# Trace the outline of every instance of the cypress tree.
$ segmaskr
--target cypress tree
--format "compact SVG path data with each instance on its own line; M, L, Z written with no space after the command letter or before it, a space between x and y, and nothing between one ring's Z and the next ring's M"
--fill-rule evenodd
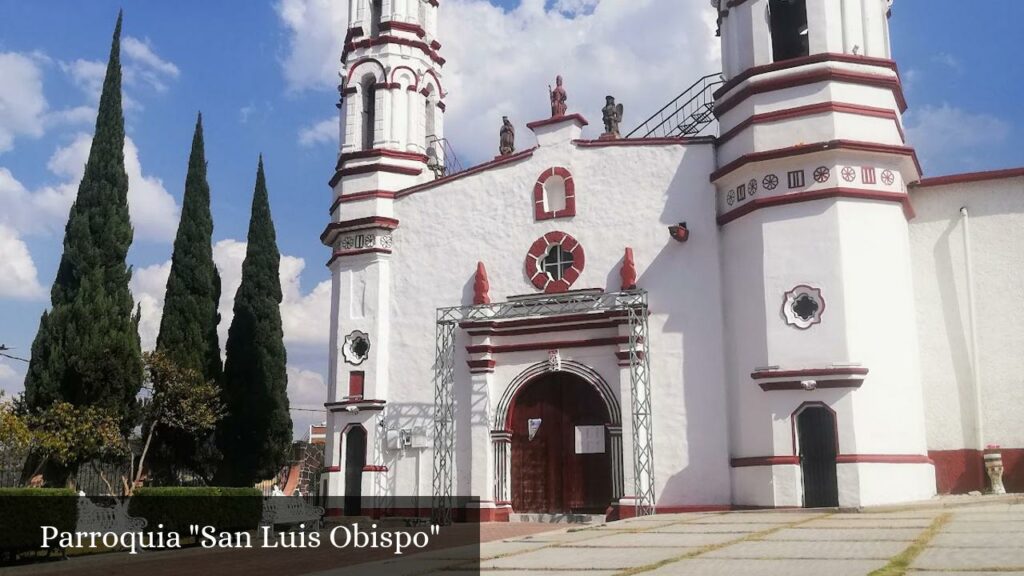
M234 298L233 317L228 334L222 392L228 415L222 420L217 434L218 445L224 457L217 479L219 483L235 486L250 486L257 481L273 477L287 460L292 434L292 428L287 391L286 356L280 310L282 295L279 273L280 256L271 215L261 155L259 163L241 282Z
M198 114L188 166L180 221L174 244L171 268L166 287L165 301L155 350L183 370L193 370L207 381L220 382L222 369L217 329L220 320L218 309L221 290L220 276L214 263L212 245L213 222L210 210L210 190L207 179L202 116ZM165 426L159 426L154 436L153 461L156 468L173 462L200 472L208 466L197 460L201 453L210 456L194 439Z
M122 17L119 13L113 37L91 148L83 177L66 225L62 256L51 292L51 309L42 315L40 327L32 346L32 356L25 383L27 407L36 413L61 400L77 405L95 405L114 409L120 416L125 433L134 425L135 399L141 387L143 375L138 327L139 318L128 286L132 271L126 264L126 257L133 238L127 199L128 185L123 152L125 136L122 108L120 45Z

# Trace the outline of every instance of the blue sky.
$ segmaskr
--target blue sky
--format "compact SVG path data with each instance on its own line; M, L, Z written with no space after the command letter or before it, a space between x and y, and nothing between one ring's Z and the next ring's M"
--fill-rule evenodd
M141 197L150 210L136 222L137 238L130 256L142 302L158 319L162 268L169 258L195 114L203 111L216 240L226 261L240 262L258 153L263 153L280 249L289 257L290 315L295 326L288 343L294 404L314 407L322 401L327 349L324 307L327 251L316 239L327 220L331 194L327 186L336 157L334 73L345 26L344 0L216 1L0 0L0 103L20 103L13 111L0 107L0 247L2 261L30 258L38 284L0 280L0 341L27 355L60 255L65 211L40 200L75 188L74 172L94 120L96 62L104 62L117 9L125 8L125 35L135 43L132 55L125 55L128 134L139 152ZM501 113L510 113L519 125L538 117L544 108L545 86L556 73L565 73L572 103L594 117L606 90L625 97L628 125L716 66L717 47L707 25L707 0L447 0L442 3L441 39L449 101L446 122L449 136L466 165L489 158ZM897 0L891 34L911 108L905 122L929 175L1024 165L1024 109L1019 105L1024 69L1016 62L1024 4L1016 0L994 0L967 6L960 0ZM24 365L0 358L0 389L20 391ZM646 79L658 75L656 82L637 82L629 70ZM299 413L299 423L316 417Z

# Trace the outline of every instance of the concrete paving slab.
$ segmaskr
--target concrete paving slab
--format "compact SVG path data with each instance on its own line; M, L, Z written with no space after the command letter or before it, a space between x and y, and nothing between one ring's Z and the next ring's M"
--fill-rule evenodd
M766 536L764 540L811 541L898 541L909 543L914 540L922 533L922 529L912 528L844 528L820 529L798 527L784 529Z
M988 533L993 532L1005 533L1024 532L1024 521L1003 522L995 523L973 522L964 522L954 517L955 518L945 525L942 530L943 533L962 532Z
M592 529L586 529L568 532L564 531L543 533L506 540L513 542L543 542L547 543L566 542L573 542L595 538L611 534L611 532L605 531L599 531Z
M550 543L536 542L528 542L503 541L485 543L478 546L462 546L417 554L417 558L430 559L460 559L464 560L477 558L486 559L516 553L534 550L550 545Z
M724 523L733 524L747 523L756 524L763 524L767 523L776 524L782 524L798 522L817 517L825 517L825 514L817 513L765 513L761 512L755 513L739 512L735 513L706 517L695 521L695 523L706 524Z
M723 533L746 534L779 528L779 524L770 523L718 524L708 524L686 523L657 528L644 533Z
M497 569L514 570L600 570L617 569L622 570L659 562L681 556L694 549L691 548L636 548L627 550L619 548L588 549L584 552L576 549L556 548L545 549L500 559L481 562L481 570L493 570Z
M456 570L445 570L433 572L429 572L426 576L458 576L461 574L468 576L472 575L476 576L480 575L485 576L527 576L530 574L537 574L543 576L611 576L616 574L620 571L614 570L562 571L562 570L528 572L516 570L501 570L487 571L482 573L474 569L472 570L462 571Z
M956 520L962 522L991 522L995 523L1012 522L1019 522L1024 521L1024 512L998 511L982 512L973 510L969 512L959 512L953 514Z
M884 566L887 562L876 560L763 560L757 561L721 559L708 559L702 557L669 564L656 570L644 573L644 576L771 576L863 576Z
M369 573L378 576L420 576L425 572L441 570L450 567L455 566L460 562L449 560L438 560L416 559L409 558L398 561L391 560L384 562L377 562L358 565L332 570L317 572L306 576L364 576Z
M965 571L945 572L925 571L911 570L906 573L909 576L1024 576L1024 571L984 571L980 572L976 571Z
M982 571L999 569L1003 570L1012 569L1024 572L1024 548L1007 548L929 548L925 550L916 558L911 567L915 569L936 570L953 570L957 569Z
M824 560L851 559L878 559L887 560L900 553L907 547L904 542L829 542L825 541L809 543L805 542L777 541L747 541L706 553L703 557L709 558L760 559L820 559Z
M849 517L839 518L831 517L811 521L801 525L802 527L827 529L834 528L926 528L932 523L932 519L887 519L857 518Z
M994 527L991 532L945 532L938 535L929 543L929 547L960 547L983 548L1016 547L1024 548L1024 532L1002 532Z
M583 548L596 547L624 547L628 548L643 547L699 547L736 540L745 536L744 534L722 533L712 534L690 533L640 533L638 534L615 534L591 540L563 545L563 547Z
M656 521L648 521L628 523L620 522L614 522L592 527L593 530L605 531L609 530L616 531L624 531L647 530L668 526L679 523L679 521L666 521L660 519Z

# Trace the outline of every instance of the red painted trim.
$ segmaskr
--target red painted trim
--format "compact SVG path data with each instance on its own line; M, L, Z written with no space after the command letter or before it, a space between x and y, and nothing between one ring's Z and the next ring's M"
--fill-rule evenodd
M331 466L326 468L327 473L335 473L343 471L341 466Z
M391 76L391 81L393 84L397 84L396 78L399 70L407 70L410 72L413 79L413 83L408 86L407 89L415 89L416 84L418 84L418 76L413 68L405 65L399 65L392 69Z
M422 173L422 169L400 166L394 166L386 164L375 163L373 164L365 165L342 169L337 171L330 181L329 186L333 189L342 178L355 175L380 172L414 176L418 176Z
M900 203L903 207L904 214L908 220L913 219L915 215L909 198L906 194L875 191L841 187L795 193L769 197L759 197L725 214L718 216L717 223L721 226L759 209L769 207L833 198L848 198Z
M829 141L807 144L802 144L789 147L747 154L740 157L712 173L710 180L714 182L748 164L818 153L833 150L845 150L905 156L912 158L919 173L923 173L915 150L908 146L890 145L871 142L838 139Z
M355 38L360 37L364 35L364 30L360 27L353 27L348 29L344 42L346 44Z
M751 372L751 378L756 380L761 379L775 378L796 377L831 376L856 375L867 375L870 369L859 367L842 367L840 368L814 369L788 370L765 371Z
M578 324L565 324L550 326L542 326L538 327L499 331L491 329L469 331L470 336L514 336L539 334L594 329L602 329L615 328L627 322L627 320L606 322Z
M347 43L344 48L341 59L344 63L349 54L356 50L391 44L401 45L411 47L420 50L431 60L440 66L444 65L446 60L442 57L425 42L421 40L414 40L402 37L388 35L374 38L368 38Z
M395 193L396 198L402 198L406 196L443 185L459 179L510 163L529 158L532 156L536 148L531 148L515 154L507 156L501 156L493 160L479 165L462 172L401 190Z
M384 465L365 465L362 469L363 472L388 472L388 467Z
M349 71L346 84L350 84L352 79L353 74L362 64L370 62L377 64L380 68L382 77L386 76L386 70L382 63L376 59L371 57L364 57L357 60L349 69ZM345 56L343 53L342 59L344 62Z
M389 199L394 199L395 193L390 191L378 190L372 190L363 192L341 195L336 198L329 209L329 213L332 215L339 205L343 203L351 202L374 198Z
M927 455L897 454L839 454L836 458L837 464L860 463L904 464L935 464Z
M929 178L925 178L911 186L915 188L920 188L940 186L955 184L979 182L1004 179L1024 177L1024 167L1017 168L978 172L947 175Z
M864 379L841 379L839 380L829 380L817 382L816 389L832 389L847 388L858 389L863 385ZM764 391L804 391L801 381L781 381L779 382L765 382L759 383L759 387Z
M804 57L792 59L765 65L749 68L729 80L715 92L714 97L718 99L749 78L764 74L811 64L831 61L883 67L898 73L898 66L894 60L873 57L853 55L844 53L820 53Z
M729 465L734 468L745 467L774 466L779 465L800 465L800 458L797 456L761 456L757 457L732 458Z
M437 88L439 98L442 98L447 95L447 94L443 88L442 84L436 73L432 70L427 69L420 78L421 82L428 75L432 77ZM428 88L428 86L424 88Z
M329 268L336 260L340 258L356 256L368 254L390 254L393 252L389 249L375 248L368 248L370 249L365 249L345 251L335 251L332 256L326 264Z
M716 102L714 110L716 116L720 117L747 99L758 94L824 82L840 82L888 89L892 92L901 113L905 112L908 107L899 77L884 76L853 71L830 69L822 69L805 72L786 77L771 79L751 84L743 88L730 97Z
M338 402L330 402L323 404L327 408L332 408L342 406L359 405L361 408L365 405L377 405L384 406L387 402L386 400L370 399L355 399L351 400L347 400Z
M467 364L470 368L477 369L490 369L492 372L496 365L496 360L486 359L484 360L468 360Z
M392 20L392 21L381 22L380 28L382 31L397 30L413 33L414 34L421 38L425 37L426 33L424 29L420 26L415 24Z
M535 286L546 293L565 293L579 277L585 267L585 253L581 244L569 234L559 231L552 231L537 240L532 244L524 261L525 274ZM540 268L539 262L553 245L559 245L573 256L573 265L563 273L562 279L554 280Z
M598 338L583 340L576 340L545 342L538 342L504 345L471 345L465 347L468 354L494 354L541 350L607 346L624 344L629 342L629 336L619 336L617 337Z
M570 121L575 121L579 123L583 126L587 126L589 124L583 116L577 113L560 116L536 121L528 123L527 126L530 130L534 130L538 128Z
M679 137L677 138L622 138L614 140L591 140L579 139L571 141L577 146L587 148L614 147L653 146L676 145L703 144L712 144L716 141L714 137Z
M382 157L407 160L426 163L429 158L424 154L376 148L374 149L349 152L340 154L336 165L336 169L341 169L343 165L349 161Z
M533 196L534 200L534 215L536 221L555 219L576 216L576 203L575 182L570 172L565 167L553 167L542 173L535 183ZM564 180L565 202L565 207L557 211L546 211L544 205L544 198L545 184L552 176L559 176Z
M718 145L722 145L750 126L827 113L841 113L892 120L895 124L902 141L906 142L905 133L898 114L890 109L834 102L826 102L775 111L751 116L723 134L718 139Z

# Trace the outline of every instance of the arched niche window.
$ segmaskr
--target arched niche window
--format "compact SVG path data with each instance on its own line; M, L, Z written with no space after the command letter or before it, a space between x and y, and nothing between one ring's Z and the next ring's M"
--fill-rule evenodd
M576 199L574 179L569 171L563 167L553 167L543 172L536 182L534 188L534 214L536 220L543 220L576 216Z
M424 148L428 150L437 138L436 130L437 132L436 120L437 106L434 93L432 91L427 94L425 101L424 118L424 123L425 129L424 133L425 137Z
M776 62L802 57L809 55L809 42L806 0L769 0L769 22L771 33L774 58Z
M381 26L383 11L383 0L370 0L370 36L374 38L379 36Z
M374 142L374 133L376 118L376 78L372 75L366 75L361 82L362 108L362 128L361 141L363 150L369 150L373 148Z

